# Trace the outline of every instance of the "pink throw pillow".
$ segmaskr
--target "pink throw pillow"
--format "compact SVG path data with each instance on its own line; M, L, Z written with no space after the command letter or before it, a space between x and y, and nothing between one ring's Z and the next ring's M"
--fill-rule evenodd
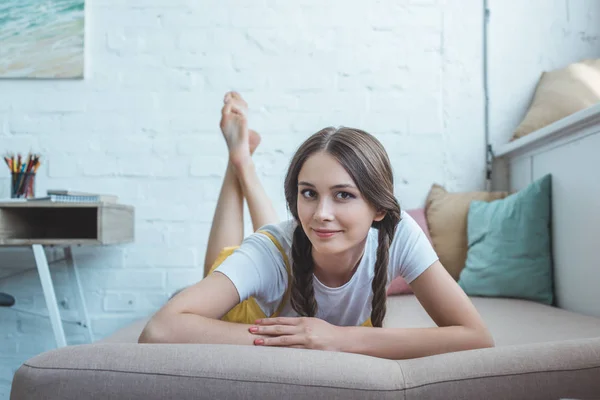
M406 281L402 277L398 277L392 281L387 291L387 295L412 294L413 292L411 288ZM429 231L426 218L425 211L423 208L419 209L406 210L407 213L414 219L424 232L430 243L432 242Z

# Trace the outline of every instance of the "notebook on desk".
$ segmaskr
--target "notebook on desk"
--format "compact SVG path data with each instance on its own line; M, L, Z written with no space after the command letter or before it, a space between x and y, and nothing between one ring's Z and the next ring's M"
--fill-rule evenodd
M79 203L117 203L118 199L117 195L98 194L83 192L79 192L67 190L47 190L47 196L27 199L30 201L47 201L56 202Z

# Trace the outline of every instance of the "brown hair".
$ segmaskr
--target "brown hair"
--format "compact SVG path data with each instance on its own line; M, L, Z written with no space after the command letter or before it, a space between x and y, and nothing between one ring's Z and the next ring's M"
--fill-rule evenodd
M345 169L352 178L361 194L376 210L386 212L385 217L380 221L374 221L372 227L378 229L378 244L374 278L372 284L373 297L372 301L371 322L374 327L381 327L386 311L387 266L389 261L389 249L397 225L400 220L400 206L394 195L393 174L388 155L380 142L373 136L362 130L345 127L337 128L327 127L309 137L298 149L289 166L285 180L285 195L288 209L298 224L293 234L292 251L293 266L292 271L291 306L300 316L315 317L317 310L317 304L314 295L313 280L314 262L312 258L312 245L300 224L297 207L298 185L298 176L305 161L313 154L323 151L334 157Z

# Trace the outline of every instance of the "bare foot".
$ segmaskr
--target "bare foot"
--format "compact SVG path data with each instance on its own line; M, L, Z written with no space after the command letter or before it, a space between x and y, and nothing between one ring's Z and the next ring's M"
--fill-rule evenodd
M222 117L220 123L220 127L227 143L230 160L234 166L239 167L244 165L251 161L250 144L250 133L247 126L247 104L237 92L228 92L225 96L222 111ZM257 139L253 139L255 143Z
M260 143L261 142L261 138L259 134L255 131L251 129L249 131L249 149L251 154L253 154L256 148Z

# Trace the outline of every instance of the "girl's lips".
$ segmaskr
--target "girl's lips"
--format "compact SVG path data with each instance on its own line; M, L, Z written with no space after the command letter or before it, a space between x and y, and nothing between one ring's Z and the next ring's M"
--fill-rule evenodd
M340 231L322 231L314 230L315 233L318 237L323 238L328 238L333 236Z

